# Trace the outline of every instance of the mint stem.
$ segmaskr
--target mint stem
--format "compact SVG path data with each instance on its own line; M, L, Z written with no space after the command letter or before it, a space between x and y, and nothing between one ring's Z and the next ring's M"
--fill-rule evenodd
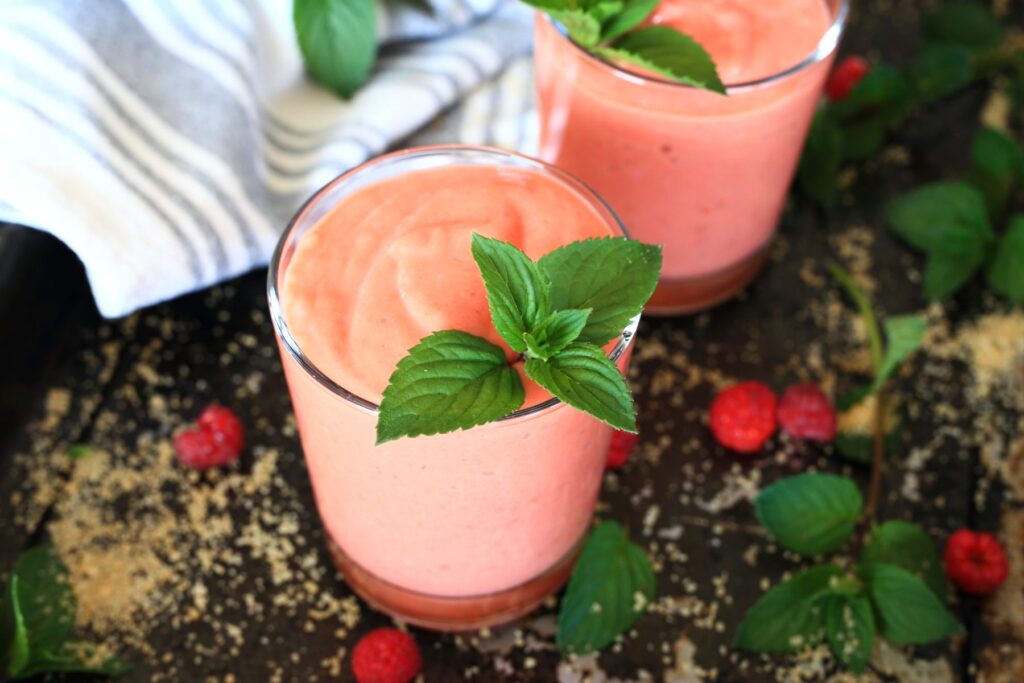
M874 370L877 375L882 369L884 355L880 331L873 311L870 302L867 297L848 272L835 263L829 263L828 268L829 272L840 284L854 302L864 322Z

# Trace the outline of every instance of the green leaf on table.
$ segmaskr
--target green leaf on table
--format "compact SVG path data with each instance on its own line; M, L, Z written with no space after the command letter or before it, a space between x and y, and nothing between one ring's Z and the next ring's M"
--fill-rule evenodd
M560 608L558 618L557 643L562 652L584 653L602 648L631 627L639 616L645 612L655 596L655 577L650 561L642 548L631 542L618 524L609 521L601 523L592 530L576 563Z
M924 24L926 36L933 41L958 45L975 50L983 50L996 47L1003 41L1003 29L999 21L988 8L978 2L954 2L940 7L925 16Z
M67 452L68 457L74 460L79 460L87 456L91 450L89 446L84 444L73 444L68 447Z
M568 309L557 311L551 314L531 331L525 334L527 353L530 357L548 360L578 338L584 327L591 312L591 309Z
M884 320L882 325L884 330L886 339L885 350L881 367L872 386L872 392L877 391L892 375L899 367L905 359L920 347L927 327L927 323L924 317L915 315L892 316Z
M977 189L964 182L940 182L922 186L892 201L886 208L885 215L890 229L911 246L926 252L952 244L957 249L974 241L987 242L994 237L987 218L984 199Z
M591 309L591 313L578 341L602 345L619 336L633 318L640 312L657 285L661 266L661 247L622 238L609 237L578 241L554 250L541 258L537 265L550 284L550 303L555 310L576 309Z
M465 429L507 416L522 405L525 395L519 373L510 365L503 349L483 339L461 331L447 330L434 333L420 341L398 364L382 397L377 425L377 444L406 436L429 435Z
M901 520L890 520L872 529L860 553L860 560L862 564L882 563L901 567L923 581L928 588L941 600L945 600L947 589L946 579L934 541L917 525Z
M492 320L499 333L512 350L521 353L526 351L525 333L530 331L547 316L549 309L547 288L537 264L533 262L519 249L511 244L474 233L472 237L472 254L484 280Z
M876 64L851 91L845 99L831 104L828 109L839 121L846 123L869 116L876 117L884 124L892 123L905 112L911 93L911 85L906 74L902 70L883 64Z
M813 567L770 589L751 607L740 624L734 637L733 646L740 649L758 652L792 652L817 642L822 638L825 624L825 617L821 598L831 593L833 585L844 573L833 563Z
M1012 138L1000 131L990 128L982 128L976 134L972 142L971 157L972 166L968 174L969 181L983 193L991 218L996 219L1002 212L1015 186L1024 185L1024 149Z
M632 30L645 20L657 6L660 0L627 0L620 12L610 18L603 27L601 40L606 41L612 41L628 31Z
M798 169L798 182L802 191L820 205L828 207L834 205L838 197L838 178L843 155L843 137L840 129L833 120L823 112L819 112L815 117L802 153Z
M1000 240L994 257L987 270L987 279L990 286L998 293L1009 301L1016 304L1024 303L1024 215L1018 215L1012 218L1008 227Z
M19 576L14 572L0 602L0 673L13 677L20 675L28 664L30 655L29 637L20 603Z
M922 283L924 296L930 301L939 301L957 292L971 280L983 264L987 252L985 244L976 240L964 240L961 247L940 247L927 253ZM961 232L954 228L950 232Z
M858 675L862 672L872 656L875 637L875 628L874 617L870 601L865 596L834 594L823 598L823 609L825 613L825 626L826 638L838 661Z
M957 45L940 44L927 46L916 58L909 71L913 83L915 96L921 101L926 103L933 102L947 96L969 84L973 76L973 60L971 52L967 48Z
M129 671L131 667L119 657L105 652L93 644L79 641L71 641L63 644L58 652L44 651L33 653L32 659L19 677L25 678L48 672L83 673L99 674L111 677L119 676Z
M705 49L690 37L670 27L657 25L637 29L624 34L612 42L609 47L600 48L598 53L607 59L629 63L674 81L722 94L727 93L713 61Z
M307 70L316 80L345 97L351 96L366 80L376 59L377 46L376 7L373 0L295 0L293 8L293 20L300 50Z
M563 402L593 416L617 429L636 433L636 414L631 392L625 378L600 347L588 343L574 342L548 360L528 358L525 363L526 375Z
M860 120L844 124L842 131L842 160L847 161L861 161L871 158L881 151L885 144L887 131L889 123L883 116L875 114Z
M860 491L852 481L844 477L818 473L806 473L780 480L762 490L755 500L755 511L758 519L778 542L786 548L802 555L812 556L836 551L844 545L853 533L863 502Z
M870 598L878 616L877 629L882 636L896 644L924 644L936 641L961 632L961 625L946 608L943 603L925 583L903 568L885 563L860 564L856 570L865 585L865 590Z

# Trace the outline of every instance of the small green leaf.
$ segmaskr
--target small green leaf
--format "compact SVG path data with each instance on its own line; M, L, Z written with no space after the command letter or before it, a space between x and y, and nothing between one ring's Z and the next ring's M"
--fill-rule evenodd
M832 563L813 567L770 589L751 607L738 627L733 643L734 647L745 650L759 652L789 652L799 650L819 641L823 635L825 617L820 598L830 593L831 587L842 575L841 569Z
M844 124L842 131L842 161L862 161L875 156L884 147L889 123L882 115L874 114L857 121Z
M899 367L904 360L920 347L927 327L927 322L922 316L910 315L889 317L882 322L886 338L885 351L881 367L872 386L872 392L877 391Z
M976 134L972 142L971 157L972 166L968 175L970 182L981 191L985 198L990 217L994 219L1001 215L1015 186L1024 183L1024 149L1013 139L1001 131L990 128L982 128Z
M928 301L939 301L957 292L971 280L984 262L986 251L985 244L977 240L966 240L960 249L953 247L941 247L928 252L923 275L923 292Z
M645 612L655 595L655 577L650 561L642 548L630 542L622 528L614 522L604 522L595 527L590 534L576 563L559 611L558 621L557 644L563 652L583 653L602 648L631 627L639 616Z
M602 41L612 41L628 31L632 30L644 21L657 6L660 0L627 0L619 13L609 19L602 30Z
M87 456L91 450L90 447L84 444L71 444L67 450L67 455L74 460L79 460Z
M596 19L598 23L603 25L623 11L625 4L619 0L590 0L584 3L583 10ZM605 38L602 34L602 40Z
M550 283L551 306L556 310L588 308L592 311L578 341L602 345L619 336L633 318L640 312L657 285L661 266L661 247L622 238L601 238L574 242L551 252L540 259L537 265Z
M65 641L70 635L73 628L75 616L75 602L67 571L59 559L52 545L40 545L26 551L19 557L13 572L19 578L20 606L34 649L40 644L48 646Z
M65 642L58 652L42 651L34 652L31 661L20 676L27 677L47 672L91 673L114 677L128 672L131 667L118 656L112 655L104 659L99 659L96 654L96 646L90 643L78 642Z
M506 242L482 236L474 233L472 237L472 254L481 272L486 288L491 317L496 329L512 350L521 353L526 351L525 333L530 331L546 317L549 309L546 287L538 267L518 248Z
M631 392L621 372L607 357L601 348L588 343L574 342L547 361L538 359L527 359L525 365L526 374L538 384L562 401L605 422L618 429L636 433L636 415Z
M1013 218L998 244L995 256L990 265L987 272L987 279L990 286L998 293L1009 301L1016 304L1024 303L1024 215L1018 215Z
M938 598L945 600L947 589L945 577L934 541L917 525L901 520L890 520L871 530L870 534L860 554L860 561L865 564L874 563L882 563L901 567L923 581Z
M552 313L532 331L525 334L528 356L547 360L577 339L585 326L591 310L587 309L580 310L568 309Z
M779 543L798 554L810 556L834 552L845 544L854 530L863 502L860 492L854 483L845 477L816 473L807 473L779 480L763 490L755 500L755 511L759 520Z
M718 74L715 64L705 49L690 37L668 26L657 25L637 29L624 34L611 43L610 47L599 49L599 55L611 60L627 62L677 82L712 91L724 95L726 90Z
M435 333L421 340L398 364L383 394L377 425L377 444L406 436L428 435L465 429L505 417L521 406L525 397L519 373L509 364L501 348L481 338L460 331L448 330Z
M843 137L840 129L833 120L821 111L815 117L802 154L798 170L798 182L802 191L821 206L833 206L838 198L838 177L843 154Z
M961 632L961 626L936 595L925 583L903 568L882 563L858 565L857 573L864 582L866 591L878 615L878 631L882 636L896 644L927 644Z
M846 124L875 118L883 127L897 121L905 112L910 99L911 85L904 71L884 64L876 64L851 91L846 99L831 104L828 111L840 121Z
M826 637L833 652L840 662L858 675L862 672L872 657L875 635L875 622L870 601L863 596L834 594L826 597L824 602Z
M908 244L926 252L944 248L950 251L966 248L977 242L986 243L995 238L987 218L984 198L977 189L964 182L940 182L923 186L891 202L886 209L886 219L891 229Z
M367 78L375 62L377 47L376 9L373 0L294 0L293 19L299 46L307 69L316 80L345 97L351 96Z
M973 76L972 54L967 48L956 45L929 45L921 52L911 67L910 72L916 95L922 102L928 103L936 101L953 93L969 84Z
M12 678L20 676L27 666L30 655L29 637L20 605L20 591L18 574L14 573L4 593L3 599L0 603L0 672Z
M983 50L996 47L1003 41L1003 30L1001 25L988 8L977 2L954 2L940 7L927 15L924 22L926 35L933 41L956 44L975 50Z

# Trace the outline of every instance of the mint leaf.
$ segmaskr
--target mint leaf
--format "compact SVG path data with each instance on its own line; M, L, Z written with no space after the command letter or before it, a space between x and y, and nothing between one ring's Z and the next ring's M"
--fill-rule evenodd
M569 309L555 312L550 315L530 332L525 334L528 355L532 357L547 360L577 339L585 326L591 311L590 309Z
M866 591L870 598L878 616L878 631L882 636L896 644L924 644L936 641L960 632L962 627L933 592L920 580L904 569L893 565L880 563L858 565L857 573L864 582Z
M972 142L971 157L972 167L968 175L970 182L981 191L984 196L990 217L998 217L1002 212L1015 186L1024 183L1024 149L1013 139L1001 131L990 128L982 128L976 134Z
M940 182L923 186L898 198L889 204L886 210L886 219L892 231L909 244L925 252L946 248L950 251L966 248L977 242L986 243L994 237L986 215L984 199L977 189L964 182Z
M510 244L474 233L472 237L472 254L484 279L492 320L497 330L510 348L520 353L526 351L525 333L530 331L546 317L549 309L546 287L538 267L521 250Z
M910 69L916 96L923 102L930 103L947 96L969 84L973 76L972 53L965 47L954 45L929 45L921 52Z
M622 12L628 3L624 3L619 0L588 0L583 7L584 11L595 19L602 25L609 21ZM602 31L602 40L606 39L605 38Z
M293 8L293 20L299 46L307 70L316 80L345 97L351 96L365 81L376 59L377 45L376 10L374 0L295 0Z
M12 678L17 677L23 672L28 663L30 655L29 637L20 605L19 576L14 572L0 603L0 672Z
M71 459L78 460L87 456L90 452L90 446L83 444L73 444L68 447L66 452Z
M831 586L843 573L834 563L813 567L770 589L751 607L740 624L734 637L733 646L740 649L758 652L789 652L801 649L822 639L825 618L820 599L831 591Z
M837 659L856 674L861 674L872 656L875 637L875 622L870 601L863 596L834 594L824 598L825 626L826 638Z
M884 64L876 64L851 91L845 100L829 104L829 111L842 123L864 122L870 120L877 120L883 127L894 122L904 114L910 100L911 85L906 75L900 70Z
M878 391L906 358L919 348L923 340L924 334L927 328L927 322L923 317L914 315L888 317L883 323L886 339L885 351L881 367L872 386L872 392Z
M834 205L838 197L838 177L843 154L843 135L837 124L823 112L819 112L815 117L801 157L798 169L798 182L802 191L819 204L826 207Z
M537 265L550 284L550 301L553 309L592 309L588 321L578 340L601 345L619 336L633 318L640 312L657 285L661 266L661 248L631 240L609 237L574 242L551 252L541 258Z
M1016 304L1024 303L1024 215L1017 215L1011 221L1000 241L994 258L987 271L987 279L990 286L1009 301Z
M650 561L642 548L630 542L622 528L614 522L600 523L590 534L576 563L559 611L556 641L562 652L583 653L602 648L631 627L638 617L646 611L655 594L655 577Z
M460 331L447 330L432 334L419 342L398 364L382 397L377 425L377 445L404 436L428 435L466 429L507 416L522 405L525 395L519 375L509 363L501 348L479 337Z
M709 90L724 95L726 90L718 74L715 64L704 48L690 37L666 26L649 26L628 32L613 41L609 47L601 48L597 53L613 61L624 61L677 82Z
M528 358L525 367L526 374L538 384L560 400L618 429L636 433L636 418L632 395L624 377L619 370L607 357L601 348L587 343L574 342L548 360Z
M755 500L755 511L758 519L778 542L788 549L800 554L809 556L833 552L843 546L852 534L863 503L860 492L854 483L845 477L816 473L806 473L779 480L762 491Z
M959 249L954 246L940 247L928 252L923 277L923 294L930 301L939 301L958 291L972 279L985 260L986 245L978 240L973 239L964 241Z
M564 26L573 42L585 48L594 48L601 39L601 28L599 20L593 16L581 10L571 10L548 12L552 17Z
M860 561L865 564L878 563L890 564L904 569L923 581L938 598L944 601L947 590L945 577L934 541L917 525L901 520L890 520L871 530L870 534L860 553Z
M924 24L927 37L934 41L956 44L975 50L983 50L996 47L1003 41L1003 29L1000 23L987 8L977 2L955 2L943 6L928 14L925 18Z
M606 41L611 41L634 28L644 21L657 6L660 0L627 0L621 11L609 19L603 28L601 40Z
M67 572L51 545L41 545L25 551L19 558L14 569L14 575L19 577L20 608L34 648L41 644L61 643L70 636L74 624L75 604Z
M114 654L104 659L98 657L96 646L90 643L75 641L64 643L59 652L42 651L33 653L32 659L19 677L28 677L47 672L93 673L112 677L122 675L130 670L130 666Z

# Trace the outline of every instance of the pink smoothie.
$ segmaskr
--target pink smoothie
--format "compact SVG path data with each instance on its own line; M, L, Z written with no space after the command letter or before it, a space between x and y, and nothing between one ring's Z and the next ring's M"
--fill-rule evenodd
M541 156L587 181L611 204L636 239L664 245L663 283L695 281L721 273L761 254L772 236L831 60L831 54L794 74L755 87L730 86L727 97L630 73L601 62L569 42L544 18L538 16L535 45L541 120ZM738 84L769 77L799 64L816 50L834 20L824 0L663 0L649 21L669 25L691 35L709 50L725 83ZM651 302L658 309L658 295Z
M558 403L533 414L446 435L402 439L374 446L375 411L334 394L303 369L290 354L282 354L319 511L330 538L363 569L401 588L438 596L473 596L509 589L539 576L571 551L588 525L598 490L611 429L589 416ZM424 336L441 329L460 329L503 344L490 323L484 287L469 248L472 232L513 242L535 259L561 245L588 237L616 234L619 228L582 193L553 175L525 168L459 164L401 174L348 192L302 235L279 276L284 317L298 347L331 381L376 404L398 360ZM527 380L528 404L535 405L551 397Z

